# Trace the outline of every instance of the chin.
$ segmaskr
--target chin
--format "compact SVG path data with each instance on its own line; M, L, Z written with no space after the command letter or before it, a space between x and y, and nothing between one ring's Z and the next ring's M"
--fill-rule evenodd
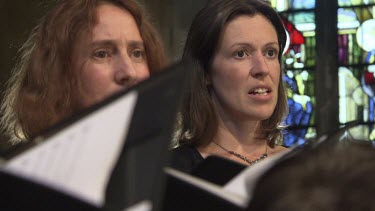
M272 112L263 112L259 111L261 112L256 113L254 117L256 118L253 118L259 121L263 121L268 119L272 116Z

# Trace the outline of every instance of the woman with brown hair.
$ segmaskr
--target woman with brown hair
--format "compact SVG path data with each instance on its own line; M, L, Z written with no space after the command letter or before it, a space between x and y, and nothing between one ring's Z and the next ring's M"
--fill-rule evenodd
M288 111L285 89L282 79L283 71L281 70L282 54L286 41L286 33L280 18L277 13L267 2L260 0L212 0L197 14L191 26L184 49L184 58L195 61L198 67L190 72L190 84L180 114L177 138L177 148L173 150L172 167L189 172L206 157L210 155L218 155L246 165L251 165L275 153L285 150L281 145L282 141L282 122Z
M149 75L162 69L167 62L162 45L154 29L147 20L141 8L133 0L61 0L56 5L41 21L22 48L20 59L13 72L1 108L3 117L1 123L13 143L29 139L48 127L78 111L102 100L112 94L121 90L126 89L149 77Z

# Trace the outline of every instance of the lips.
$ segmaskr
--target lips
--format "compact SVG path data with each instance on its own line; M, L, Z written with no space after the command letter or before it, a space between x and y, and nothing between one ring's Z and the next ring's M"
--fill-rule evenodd
M263 87L261 88L255 88L251 90L250 90L249 94L254 95L266 95L270 93L272 91L268 88Z

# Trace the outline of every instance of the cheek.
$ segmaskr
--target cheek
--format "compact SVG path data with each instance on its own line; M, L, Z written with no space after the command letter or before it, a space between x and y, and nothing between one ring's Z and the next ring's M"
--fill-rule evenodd
M224 98L232 97L237 95L238 91L242 89L243 80L241 76L240 75L233 72L232 71L233 69L228 70L226 69L219 69L221 70L216 69L215 71L212 71L212 85L214 90L216 94Z
M110 76L107 72L103 67L99 68L94 65L84 65L84 66L81 70L83 88L87 90L94 90L101 89L108 84L111 80Z
M137 81L140 81L138 82L148 79L150 76L150 72L147 64L142 65L138 66L136 72L137 70Z
M220 83L225 82L232 79L234 76L233 74L229 74L229 73L234 71L232 71L233 67L233 64L232 64L224 59L225 58L221 58L218 56L216 56L214 60L210 69L209 76L212 81L212 83Z
M271 75L272 79L274 82L274 83L278 84L280 80L281 76L281 72L279 63L275 64L273 64L271 68Z
M247 81L249 72L245 65L239 64L233 64L229 65L224 63L221 67L219 67L213 71L212 72L212 78L213 82L220 86L226 86L226 88L230 88L231 89L240 87Z

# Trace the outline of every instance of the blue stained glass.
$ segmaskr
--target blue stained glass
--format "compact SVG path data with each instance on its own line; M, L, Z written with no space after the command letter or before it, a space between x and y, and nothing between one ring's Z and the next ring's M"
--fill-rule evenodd
M370 64L371 63L375 63L375 50L371 50L373 51L368 52L366 56L365 62Z
M311 9L315 8L315 0L294 0L292 6L293 9Z
M315 8L315 0L270 0L272 7L276 9L278 11L284 11L300 9L311 9Z
M374 98L370 98L369 107L369 121L374 121Z
M309 96L304 95L303 91L305 85L301 84L298 85L297 81L295 77L301 78L300 76L304 74L302 72L294 76L293 78L284 75L284 82L289 86L291 93L288 94L288 98L289 114L285 120L284 124L293 128L290 130L287 128L284 135L284 146L291 146L297 144L301 144L305 142L305 138L308 132L308 128L310 124L312 116L313 109L313 105Z
M297 85L293 80L293 79L286 76L283 77L283 78L285 82L294 93L297 93L298 91L298 89Z
M307 133L307 127L309 124L312 113L313 107L311 102L307 102L305 106L299 103L292 100L293 99L288 99L288 103L290 115L286 118L285 123L287 125L306 127L301 129L286 131L285 137L284 140L285 145L290 146L297 143L302 143L305 141L305 137Z
M307 141L303 138L301 138L299 134L296 134L296 130L288 132L287 131L284 135L284 146L288 147L296 145L301 145L305 143Z
M354 11L349 9L339 8L338 11L338 22L348 21L352 21L357 20L357 16L355 12Z
M357 28L360 24L359 20L358 22L357 14L351 9L347 9L339 8L338 11L338 29L342 30L345 29L353 29Z

